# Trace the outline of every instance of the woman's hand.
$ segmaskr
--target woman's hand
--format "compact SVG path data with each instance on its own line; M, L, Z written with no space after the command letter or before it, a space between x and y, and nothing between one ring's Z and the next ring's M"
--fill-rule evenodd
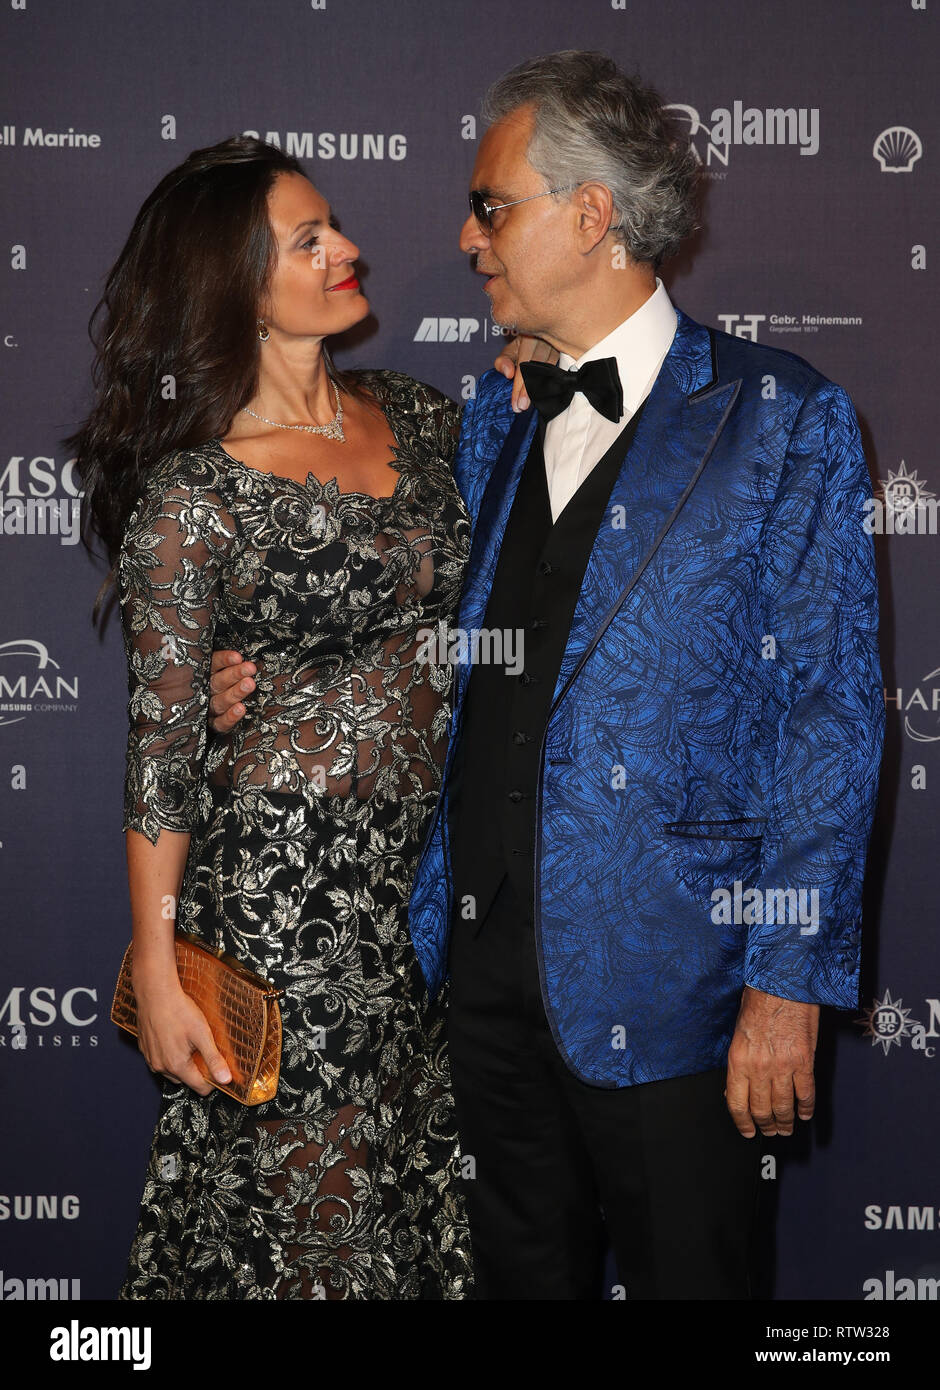
M230 649L213 651L210 668L210 689L212 693L209 703L212 729L219 734L228 735L245 713L244 697L254 691L256 683L253 677L258 668L254 662L243 662L239 653Z
M494 362L495 368L508 378L513 379L512 408L517 413L529 409L530 405L520 367L521 363L529 360L546 361L552 364L557 363L559 355L556 349L543 340L526 335L519 335L510 341Z
M205 1016L190 996L184 993L174 969L173 973L132 972L138 1019L138 1045L151 1071L160 1073L176 1083L183 1082L203 1096L209 1095L214 1088L193 1059L194 1052L198 1052L215 1080L224 1083L231 1081L231 1070L216 1045Z

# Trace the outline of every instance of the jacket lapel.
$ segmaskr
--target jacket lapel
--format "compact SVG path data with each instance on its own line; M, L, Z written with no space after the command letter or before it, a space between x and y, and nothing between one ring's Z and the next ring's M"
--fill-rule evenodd
M459 606L458 626L465 634L482 627L507 521L538 420L537 412L533 409L515 416L485 490L473 533L466 577ZM470 661L460 661L456 666L455 707L461 703L472 668Z
M651 392L631 446L614 484L586 569L559 672L552 707L553 712L613 618L635 588L706 465L740 390L740 378L719 382L714 337L710 331L677 308L678 328ZM485 489L473 533L469 562L459 608L458 627L467 634L482 626L507 521L537 422L536 410L516 415ZM460 710L472 668L470 661L456 662L454 710Z
M584 575L555 689L552 713L605 631L644 573L707 463L740 390L740 378L719 383L714 336L709 330L677 309L678 327L611 493Z

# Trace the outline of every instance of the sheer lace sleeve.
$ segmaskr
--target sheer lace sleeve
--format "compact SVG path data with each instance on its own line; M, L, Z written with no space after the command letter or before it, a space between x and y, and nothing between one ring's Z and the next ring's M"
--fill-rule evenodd
M128 668L129 724L125 781L123 830L136 829L156 845L161 828L187 833L194 824L207 736L210 664L221 590L220 571L234 532L234 520L199 470L179 465L179 454L157 468L129 521L117 562L116 581Z
M428 392L428 408L438 442L441 458L449 464L453 461L459 436L462 412L461 407L448 397L430 388L426 388Z
M394 428L404 428L419 441L422 450L428 450L450 470L459 438L462 408L435 387L392 369L361 370L357 374L362 383L374 392L382 403Z

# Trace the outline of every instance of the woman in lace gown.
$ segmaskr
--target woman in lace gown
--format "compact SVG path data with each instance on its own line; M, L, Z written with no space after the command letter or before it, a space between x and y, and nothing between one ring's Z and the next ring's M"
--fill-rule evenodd
M458 408L439 392L394 372L336 373L321 342L369 311L350 273L357 251L331 223L328 206L294 160L260 141L239 138L191 155L145 202L106 289L108 326L97 364L98 404L75 441L91 522L113 560L128 666L130 699L124 811L142 1050L164 1087L122 1299L462 1299L471 1293L471 1265L440 999L431 1005L407 928L409 889L436 803L446 742L450 669L424 659L422 634L455 614L468 548L468 517L449 470L458 428ZM280 988L284 1036L280 1081L274 1100L248 1108L207 1083L193 1055L225 1079L207 1024L176 978L167 901L176 903L176 925L231 953ZM234 648L260 667L252 709L228 740L208 733L209 667L213 648Z

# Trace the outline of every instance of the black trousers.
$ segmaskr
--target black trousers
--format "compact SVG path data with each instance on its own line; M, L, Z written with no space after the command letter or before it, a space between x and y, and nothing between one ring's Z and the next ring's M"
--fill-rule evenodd
M540 996L533 920L505 876L483 924L454 920L450 948L449 1050L462 1153L473 1160L466 1188L477 1298L525 1300L601 1299L606 1241L612 1246L620 1285L605 1296L635 1299L743 1299L751 1296L750 1259L760 1177L761 1138L744 1139L734 1127L724 1101L725 1068L617 1089L589 1086L568 1069L552 1037Z

